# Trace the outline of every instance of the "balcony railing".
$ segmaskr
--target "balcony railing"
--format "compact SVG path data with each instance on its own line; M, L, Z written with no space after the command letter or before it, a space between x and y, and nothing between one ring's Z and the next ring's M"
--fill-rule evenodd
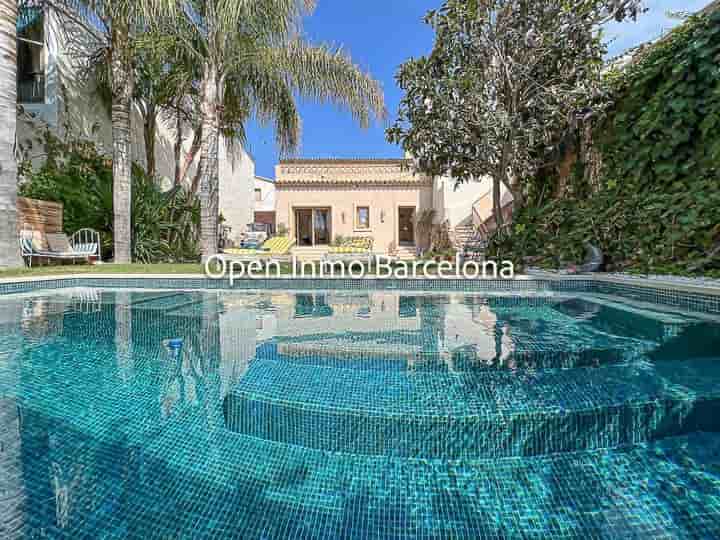
M18 103L43 103L45 100L45 78L44 74L39 73L23 77L22 80L18 78L17 87L17 99Z

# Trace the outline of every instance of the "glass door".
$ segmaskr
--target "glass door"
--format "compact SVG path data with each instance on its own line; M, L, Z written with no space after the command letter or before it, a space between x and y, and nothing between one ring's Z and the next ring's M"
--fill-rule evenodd
M319 208L315 209L295 209L296 236L296 242L298 246L309 247L323 245L330 245L332 236L331 231L331 210L328 208Z
M314 209L314 245L329 245L331 241L330 213L330 209Z
M398 221L399 227L398 236L399 244L403 245L414 246L415 244L415 207L399 207L399 217Z
M296 244L299 246L313 246L313 218L311 209L299 209L295 210L296 232Z

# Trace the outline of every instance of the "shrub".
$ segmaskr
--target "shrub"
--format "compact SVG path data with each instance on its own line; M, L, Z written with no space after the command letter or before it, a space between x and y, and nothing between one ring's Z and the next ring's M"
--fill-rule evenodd
M104 256L109 256L112 251L113 239L113 214L112 163L108 158L98 153L94 145L86 141L61 142L48 134L48 155L45 163L38 171L32 171L26 163L20 167L24 178L19 187L19 194L26 197L63 203L64 209L64 230L69 234L85 227L95 229L100 233ZM133 260L141 263L194 261L199 259L198 237L199 217L199 202L185 188L179 187L163 193L154 178L149 177L139 166L134 165L132 171L132 237Z

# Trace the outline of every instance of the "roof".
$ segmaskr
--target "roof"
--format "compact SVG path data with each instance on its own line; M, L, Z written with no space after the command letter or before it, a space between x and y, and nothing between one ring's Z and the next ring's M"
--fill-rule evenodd
M273 179L258 175L255 175L255 180L262 181L274 184L275 182L275 180Z
M280 162L276 169L276 183L277 187L297 185L349 185L353 186L366 185L392 185L419 186L431 184L431 178L423 174L417 173L412 169L412 161L404 159L288 159Z
M295 159L286 159L280 160L280 165L287 164L361 164L397 164L408 163L411 161L401 158L299 158Z

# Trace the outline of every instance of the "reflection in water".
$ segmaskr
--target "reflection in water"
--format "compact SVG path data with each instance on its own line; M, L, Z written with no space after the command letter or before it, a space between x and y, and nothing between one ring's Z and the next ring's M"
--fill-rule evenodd
M678 315L632 309L599 298L525 297L377 292L144 292L77 289L41 295L19 295L2 299L0 334L0 538L51 537L200 537L218 530L243 538L350 538L522 536L524 524L533 522L535 533L551 537L561 516L565 531L605 534L614 519L638 534L649 532L631 518L647 508L648 489L692 475L699 479L691 508L674 492L652 503L669 519L663 530L693 536L713 518L706 497L720 497L717 474L719 441L711 435L694 444L695 431L720 432L720 366L705 353L717 345L718 325ZM609 497L604 514L595 512L596 497L613 493L617 476L627 479L622 509ZM681 509L699 518L688 524L673 518ZM630 444L662 442L652 453ZM556 505L553 516L542 510Z

